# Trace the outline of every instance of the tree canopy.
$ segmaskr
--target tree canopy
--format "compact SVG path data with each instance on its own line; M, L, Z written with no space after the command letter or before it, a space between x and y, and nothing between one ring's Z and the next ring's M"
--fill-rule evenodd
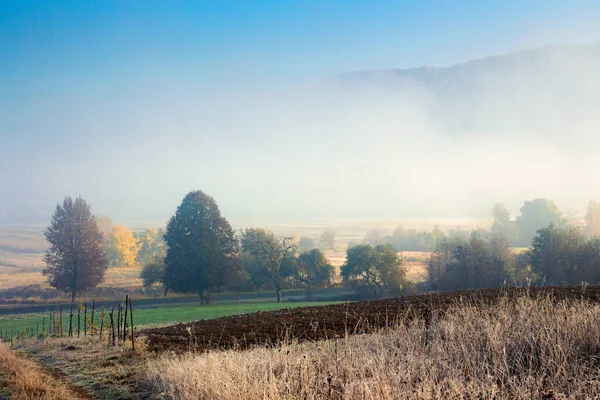
M303 285L307 292L307 297L310 298L311 292L314 288L328 285L334 273L334 270L325 256L319 249L313 249L313 250L300 254L296 266L293 271L295 279Z
M75 300L76 294L94 287L103 281L108 264L103 248L103 237L87 202L78 196L75 200L67 196L62 203L57 205L49 226L45 228L44 234L50 246L43 257L47 267L42 272L47 276L50 285L60 290L71 294L71 302Z
M144 265L140 274L140 278L141 278L143 282L143 286L147 289L157 283L163 283L165 274L165 269L164 256L156 255L149 259Z
M139 248L137 241L132 232L128 229L121 225L114 225L109 232L107 237L105 240L105 246L107 258L111 266L116 267L132 267L136 265Z
M269 285L276 290L277 302L281 302L281 292L289 278L293 275L296 264L296 256L297 248L292 239L293 238L279 238L274 233L264 229L258 228L249 228L242 231L241 237L242 257L242 262L252 279L258 286Z
M164 257L166 253L166 245L164 239L165 229L146 228L144 231L135 233L134 236L136 239L139 250L137 254L137 262L143 265L147 264L157 257Z
M237 268L238 243L230 224L221 214L217 204L214 199L201 191L194 191L187 194L173 216L168 223L165 238L167 249L165 261L165 272L164 283L168 288L177 292L198 294L204 304L206 292L216 289L224 284L231 269Z
M534 272L544 283L560 285L565 284L579 284L583 281L597 283L600 279L600 241L597 237L587 238L580 229L570 226L551 226L539 230L532 243L532 247L529 253L529 261Z
M367 286L375 297L379 297L387 291L396 291L401 289L405 276L405 269L403 266L403 259L390 244L384 245L378 245L374 247L368 244L362 244L353 247L347 250L347 258L345 263L341 268L341 274L345 283L350 283Z
M519 242L519 229L516 223L511 218L510 214L503 203L498 203L493 206L492 213L494 220L491 229L492 235L505 238L512 246Z
M509 243L502 237L493 235L487 238L474 231L468 239L458 237L445 239L439 242L435 249L431 254L427 266L429 283L434 290L454 290L476 288L496 287L502 284L512 270L514 258L511 253Z
M529 246L537 231L550 225L560 226L564 225L564 219L561 212L553 201L547 199L539 198L530 201L526 201L520 210L522 214L516 218L516 225L518 226L520 234L519 244L524 247Z

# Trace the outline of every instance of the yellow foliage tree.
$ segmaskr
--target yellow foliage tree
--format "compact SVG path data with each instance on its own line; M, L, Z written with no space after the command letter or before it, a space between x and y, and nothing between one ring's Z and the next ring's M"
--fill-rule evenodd
M113 225L106 244L106 253L111 265L115 267L130 267L136 265L136 258L139 250L139 246L136 239L130 230L120 225Z

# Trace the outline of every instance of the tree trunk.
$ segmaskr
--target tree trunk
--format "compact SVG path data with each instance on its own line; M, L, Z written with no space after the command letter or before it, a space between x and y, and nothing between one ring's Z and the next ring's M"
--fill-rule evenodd
M282 297L281 289L276 289L277 301L277 303L281 303Z
M73 291L72 294L71 299L71 303L75 303L74 302L76 295L76 291Z
M199 290L198 293L201 306L202 305L206 304L205 303L205 301L204 290Z

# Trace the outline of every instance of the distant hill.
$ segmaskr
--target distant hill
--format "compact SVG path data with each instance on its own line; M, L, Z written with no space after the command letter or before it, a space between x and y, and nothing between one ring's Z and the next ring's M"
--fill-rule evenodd
M351 72L335 77L338 81L352 88L377 87L409 94L415 93L422 102L424 94L429 104L428 111L433 118L443 118L451 131L457 133L505 132L511 130L537 132L546 137L564 136L566 127L572 130L587 127L598 122L600 107L600 43L555 45L527 50L470 61L445 68L423 66L418 68Z

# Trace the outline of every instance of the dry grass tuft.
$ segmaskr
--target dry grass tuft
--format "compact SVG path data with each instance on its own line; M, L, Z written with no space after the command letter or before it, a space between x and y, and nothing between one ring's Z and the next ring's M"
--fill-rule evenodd
M73 393L60 382L58 382L41 371L37 364L27 359L18 357L14 354L6 344L0 342L0 372L6 381L12 393L11 399L34 399L61 400L75 398Z
M600 390L600 305L579 301L556 301L550 298L534 299L525 296L513 300L503 299L496 305L474 304L458 304L441 317L433 316L430 322L421 320L408 321L392 329L378 333L322 342L298 344L292 343L279 348L263 348L246 351L230 351L184 356L165 355L158 359L149 361L147 377L156 397L167 399L262 399L267 398L290 399L325 399L485 398L508 399L567 398L594 398Z

